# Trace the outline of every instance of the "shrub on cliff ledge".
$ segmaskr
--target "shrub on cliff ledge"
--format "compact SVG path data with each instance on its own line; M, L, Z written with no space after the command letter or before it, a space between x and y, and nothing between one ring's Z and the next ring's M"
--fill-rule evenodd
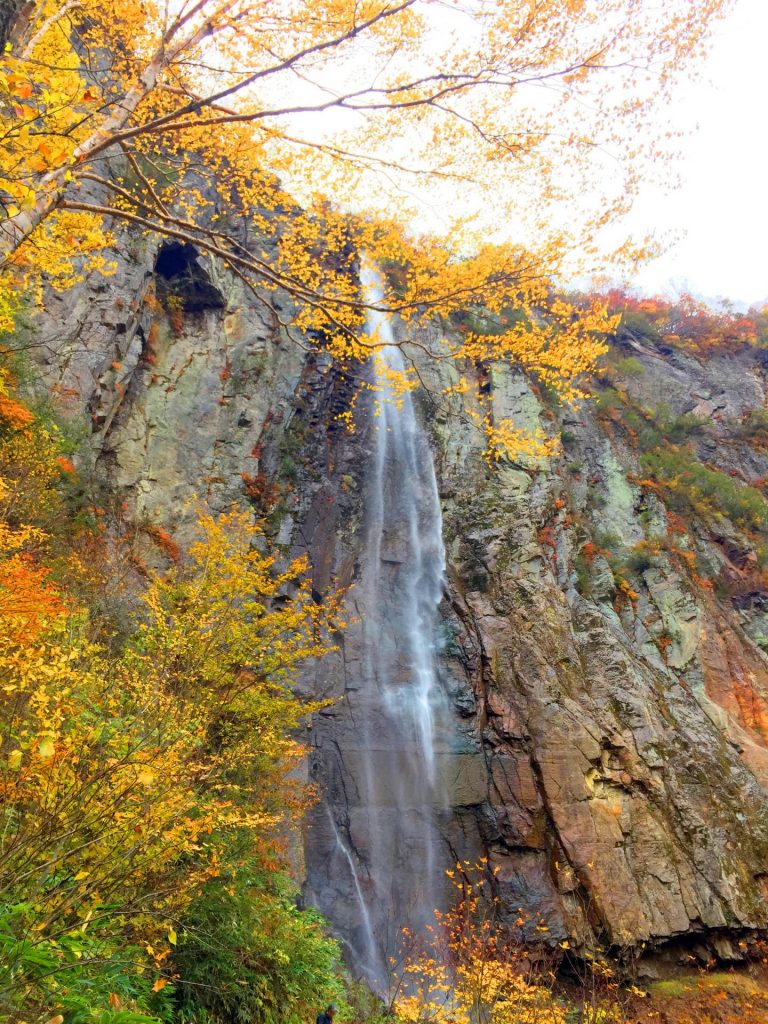
M641 462L644 471L662 486L670 507L677 511L693 511L708 516L716 516L724 513L735 525L762 533L768 533L768 502L758 489L737 480L725 473L712 469L698 461L688 448L655 449L642 455Z

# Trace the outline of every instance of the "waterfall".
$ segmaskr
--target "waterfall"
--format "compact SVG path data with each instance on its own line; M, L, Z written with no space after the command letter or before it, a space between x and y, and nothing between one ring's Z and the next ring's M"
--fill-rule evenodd
M391 324L384 313L370 310L367 329L385 345L376 362L377 406L376 447L368 494L365 586L368 590L367 651L369 658L367 675L377 683L391 719L401 725L412 740L414 764L423 783L417 789L426 797L435 790L435 717L444 710L444 696L438 682L435 645L438 608L445 569L441 511L433 462L426 438L417 421L410 391L399 396L391 383L388 371L405 376L405 367L401 351L394 343ZM374 305L384 298L377 272L364 264L360 277L369 302ZM384 630L391 628L395 646L385 655L378 644Z
M440 504L432 456L426 436L418 422L411 394L392 386L392 373L404 373L404 362L386 315L371 311L367 331L383 345L374 361L376 382L371 411L371 443L363 485L364 519L359 579L350 596L355 636L347 641L359 654L347 669L347 691L339 709L336 730L325 746L327 789L325 810L331 818L323 867L322 891L314 900L344 936L352 966L380 992L386 991L388 959L399 951L404 927L417 934L434 919L434 910L441 905L448 851L440 830L447 813L444 754L450 748L448 702L438 677L436 639L445 565ZM377 304L383 296L377 272L363 267L361 278L367 302Z

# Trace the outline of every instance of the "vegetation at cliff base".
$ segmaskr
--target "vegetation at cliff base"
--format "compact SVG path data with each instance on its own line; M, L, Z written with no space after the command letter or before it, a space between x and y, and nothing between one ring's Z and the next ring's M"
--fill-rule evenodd
M64 429L43 421L18 395L6 370L0 397L0 734L0 1020L34 1022L62 1014L67 1024L99 1020L125 1024L176 1019L227 1021L258 1011L258 1020L302 1021L335 984L339 952L313 915L297 911L285 859L293 830L311 795L292 773L304 751L294 738L298 724L319 706L294 697L290 687L299 665L327 651L329 629L339 626L332 600L321 606L312 601L301 560L282 566L260 551L261 533L245 513L200 517L198 538L182 552L159 527L121 538L104 512L83 502ZM132 611L127 621L112 584L132 576ZM141 557L143 552L168 568L152 570Z

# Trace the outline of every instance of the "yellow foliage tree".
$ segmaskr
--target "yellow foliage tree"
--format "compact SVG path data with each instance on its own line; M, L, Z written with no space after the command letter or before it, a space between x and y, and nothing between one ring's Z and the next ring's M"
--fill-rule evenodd
M46 959L48 973L64 969L79 936L109 944L125 929L161 966L175 940L176 923L193 895L217 872L222 851L236 834L266 869L279 865L289 826L311 795L291 773L304 752L292 736L302 718L322 705L302 702L289 688L299 664L327 651L327 630L335 624L333 603L321 607L313 602L301 559L278 571L272 558L255 550L260 533L244 512L218 518L201 516L200 535L183 563L149 581L140 627L119 656L89 640L88 616L47 579L46 571L24 561L23 548L46 541L37 527L0 527L0 817L0 894L3 965L0 971L0 1005L24 1003L24 985L34 990L34 966Z
M435 925L423 936L407 936L406 951L399 969L394 972L392 1009L396 1018L404 1024L564 1024L577 1012L566 997L555 994L556 969L566 941L559 947L547 942L548 930L544 923L503 906L494 892L493 875L485 858L476 863L460 862L448 874L456 891L455 905L445 913L435 912ZM579 1019L586 1024L623 1024L626 1018L616 995L618 984L595 986L586 981L579 996ZM596 974L602 970L602 964L594 959L590 969ZM614 973L605 967L612 980Z
M425 317L446 319L471 305L485 310L502 326L488 335L472 332L451 346L456 358L496 358L521 365L572 398L575 377L591 369L601 350L598 336L611 326L603 308L574 309L554 300L551 282L566 257L593 254L599 230L625 208L643 170L658 157L662 129L651 130L651 113L663 102L681 70L700 54L709 26L732 0L600 0L507 0L451 5L412 0L320 0L310 6L281 0L265 5L255 0L44 0L24 6L12 27L0 77L0 168L4 217L0 223L0 325L10 325L19 286L39 287L42 275L61 288L95 268L107 272L117 224L189 242L227 263L266 303L278 288L293 299L282 320L342 358L365 356L378 341L361 337L366 308L354 269L361 255L401 269L380 305L412 325ZM414 236L402 227L414 213L410 197L424 187L453 200L458 213L441 236ZM524 220L536 225L536 253L518 244ZM524 315L506 330L498 313L511 303ZM246 234L235 229L233 210L250 224ZM504 427L498 439L514 442L514 430Z
M541 944L526 940L524 929L545 934L546 928L519 916L516 923L507 922L499 912L499 901L493 894L487 860L476 863L460 862L448 874L456 891L456 904L445 913L435 912L436 923L425 936L412 937L412 947L404 957L401 975L397 980L394 1011L397 1018L407 1024L426 1024L431 1021L459 1024L564 1024L567 1019L564 1006L553 994L553 958Z

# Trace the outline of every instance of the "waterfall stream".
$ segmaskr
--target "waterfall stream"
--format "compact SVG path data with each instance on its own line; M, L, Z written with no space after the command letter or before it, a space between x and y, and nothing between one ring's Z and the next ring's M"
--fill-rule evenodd
M399 951L403 928L417 934L434 919L434 909L441 904L448 850L439 830L447 812L444 763L449 719L447 699L438 679L436 639L445 565L440 504L432 456L426 436L418 422L411 394L392 387L392 372L404 373L404 362L386 315L371 311L367 331L384 345L375 361L376 390L372 404L371 445L364 484L364 530L358 581L351 596L359 656L349 668L343 713L352 724L333 739L342 774L343 799L326 795L326 810L331 819L325 895L317 904L344 935L352 964L379 992L386 989L388 959ZM382 299L381 285L376 271L364 267L361 276L366 299L373 305Z

